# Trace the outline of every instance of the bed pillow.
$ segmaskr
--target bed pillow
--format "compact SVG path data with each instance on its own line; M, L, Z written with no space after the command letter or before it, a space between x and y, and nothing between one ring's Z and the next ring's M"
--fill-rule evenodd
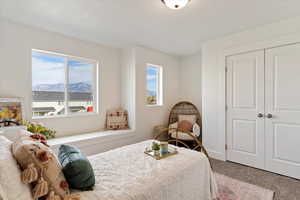
M1 135L5 137L9 140L13 142L17 140L20 137L25 135L29 135L33 134L27 131L22 128L18 127L8 127L10 128L5 128L4 130L0 132L0 136Z
M196 122L196 115L178 115L178 122L185 120L189 121L193 126Z
M77 148L71 145L61 145L59 149L59 152L58 157L60 162L62 166L63 172L67 180L70 187L70 188L84 191L88 190L92 190L94 185L95 185L95 177L94 172L92 166L89 161L81 151Z
M29 185L26 185L21 182L21 170L18 165L12 154L11 149L12 142L3 136L0 136L0 150L1 154L0 159L0 197L4 200L28 200L32 199L32 197Z
M34 199L37 199L41 197L46 197L50 195L50 194L55 195L62 197L69 193L69 189L68 184L62 172L61 167L57 158L47 145L43 144L39 138L27 136L23 136L13 143L12 147L12 151L14 156L22 168L21 179L24 184L32 184L32 194Z

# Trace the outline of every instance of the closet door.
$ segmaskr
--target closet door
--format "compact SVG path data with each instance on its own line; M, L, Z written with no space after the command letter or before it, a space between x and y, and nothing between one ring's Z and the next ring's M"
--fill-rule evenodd
M227 85L226 87L227 101L227 160L259 168L264 168L264 98L264 51L257 51L253 52L227 57Z
M300 44L295 44L266 50L266 130L266 169L273 172L297 178L300 179Z

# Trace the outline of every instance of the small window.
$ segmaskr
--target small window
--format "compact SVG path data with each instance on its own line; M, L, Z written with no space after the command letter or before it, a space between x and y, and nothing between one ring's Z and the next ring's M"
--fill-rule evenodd
M86 59L78 58L59 54L33 50L32 53L32 116L35 117L60 116L72 115L84 113L93 113L97 112L97 69L98 65L97 62Z
M162 105L162 68L163 67L150 64L147 65L146 80L146 87L147 97L146 95L147 101L147 105Z

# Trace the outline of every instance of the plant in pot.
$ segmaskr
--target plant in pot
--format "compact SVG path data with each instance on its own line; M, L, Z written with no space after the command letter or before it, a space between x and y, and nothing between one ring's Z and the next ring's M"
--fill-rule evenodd
M155 156L158 156L160 153L160 144L156 142L153 142L152 145L152 149L154 153Z
M41 123L32 122L26 121L23 122L23 123L26 127L27 131L31 132L35 134L40 134L44 136L45 136L46 139L50 139L55 137L56 133L56 131L46 127Z

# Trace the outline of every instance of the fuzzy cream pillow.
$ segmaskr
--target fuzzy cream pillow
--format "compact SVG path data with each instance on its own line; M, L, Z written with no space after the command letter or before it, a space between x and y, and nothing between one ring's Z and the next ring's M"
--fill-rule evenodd
M32 197L29 185L26 185L22 183L21 178L21 170L18 165L12 154L11 149L12 142L3 136L0 136L0 150L1 154L0 159L0 199L7 200L28 200L32 199Z

